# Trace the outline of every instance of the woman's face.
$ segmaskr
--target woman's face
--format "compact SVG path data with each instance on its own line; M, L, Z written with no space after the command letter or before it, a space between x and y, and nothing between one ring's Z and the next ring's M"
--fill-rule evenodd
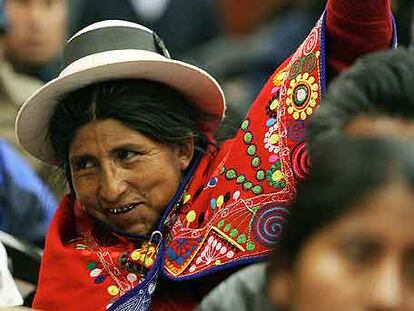
M401 184L396 184L385 187L371 194L362 202L354 206L351 212L313 235L302 248L293 267L290 271L275 272L268 288L271 300L276 304L288 305L289 309L302 311L309 310L414 310L414 193Z
M97 218L128 233L141 234L147 234L153 229L162 213L175 193L181 180L182 172L188 167L193 155L193 140L189 138L182 147L171 147L157 142L123 125L116 120L108 119L87 124L79 129L70 147L69 156L72 180L77 197L87 211Z

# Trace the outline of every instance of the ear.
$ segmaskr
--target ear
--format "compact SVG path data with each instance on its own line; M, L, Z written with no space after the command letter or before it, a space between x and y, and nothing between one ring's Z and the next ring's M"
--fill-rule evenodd
M274 272L270 272L269 278L267 282L266 291L267 296L272 305L275 306L286 308L288 309L292 298L292 276L290 271L286 268L282 268Z
M178 146L176 150L181 170L182 171L186 170L189 166L192 159L193 159L194 153L195 142L194 141L194 137L191 137L184 139Z

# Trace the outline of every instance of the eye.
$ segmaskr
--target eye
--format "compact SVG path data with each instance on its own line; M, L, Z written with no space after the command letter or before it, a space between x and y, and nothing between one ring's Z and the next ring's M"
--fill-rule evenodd
M27 0L15 0L15 3L22 4L20 5L25 5L29 3L29 1Z
M45 1L44 3L47 8L51 8L52 6L58 2L59 1L53 0L45 0Z
M89 169L96 167L96 161L93 159L89 157L83 157L74 161L74 163L72 166L74 171L77 171Z
M359 266L369 264L373 262L377 256L379 251L378 244L367 241L348 241L346 244L342 245L342 253L344 257L347 261L353 265Z
M139 153L135 151L124 149L120 149L115 151L116 158L122 161L126 161L127 162L135 158L135 157L139 155Z

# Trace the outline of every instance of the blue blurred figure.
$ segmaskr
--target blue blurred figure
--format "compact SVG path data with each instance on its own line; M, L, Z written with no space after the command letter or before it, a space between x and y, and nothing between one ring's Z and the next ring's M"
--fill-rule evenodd
M57 203L53 195L48 188L35 173L31 167L19 153L15 150L4 140L0 138L0 230L7 232L15 236L38 245L43 243L44 237L49 223L56 208Z

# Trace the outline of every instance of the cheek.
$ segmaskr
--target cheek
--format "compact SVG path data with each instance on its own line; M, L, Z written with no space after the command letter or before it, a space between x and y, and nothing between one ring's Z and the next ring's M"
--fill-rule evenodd
M29 23L29 14L30 12L28 8L25 7L10 5L7 11L8 22L8 26L12 29L9 30L15 31L16 29L28 27L25 26Z
M159 167L146 174L147 178L142 179L147 181L145 189L141 189L148 195L148 197L156 209L164 209L176 192L178 188L180 182L181 176L181 172L173 166L168 167Z
M59 9L55 9L50 12L46 15L48 19L48 24L57 27L53 30L55 31L50 31L48 32L49 36L54 37L58 37L64 33L66 16L63 10ZM50 27L49 30L51 30Z
M73 185L75 192L76 196L81 203L85 206L90 206L88 205L94 204L97 198L97 182L95 181L90 179L86 180L83 179L79 180L74 179L73 181Z
M299 310L325 310L327 308L342 306L339 310L346 310L350 307L350 303L354 303L359 300L357 296L360 291L358 284L358 277L347 268L339 256L334 250L326 249L306 249L306 247L299 255L294 277L292 296Z

